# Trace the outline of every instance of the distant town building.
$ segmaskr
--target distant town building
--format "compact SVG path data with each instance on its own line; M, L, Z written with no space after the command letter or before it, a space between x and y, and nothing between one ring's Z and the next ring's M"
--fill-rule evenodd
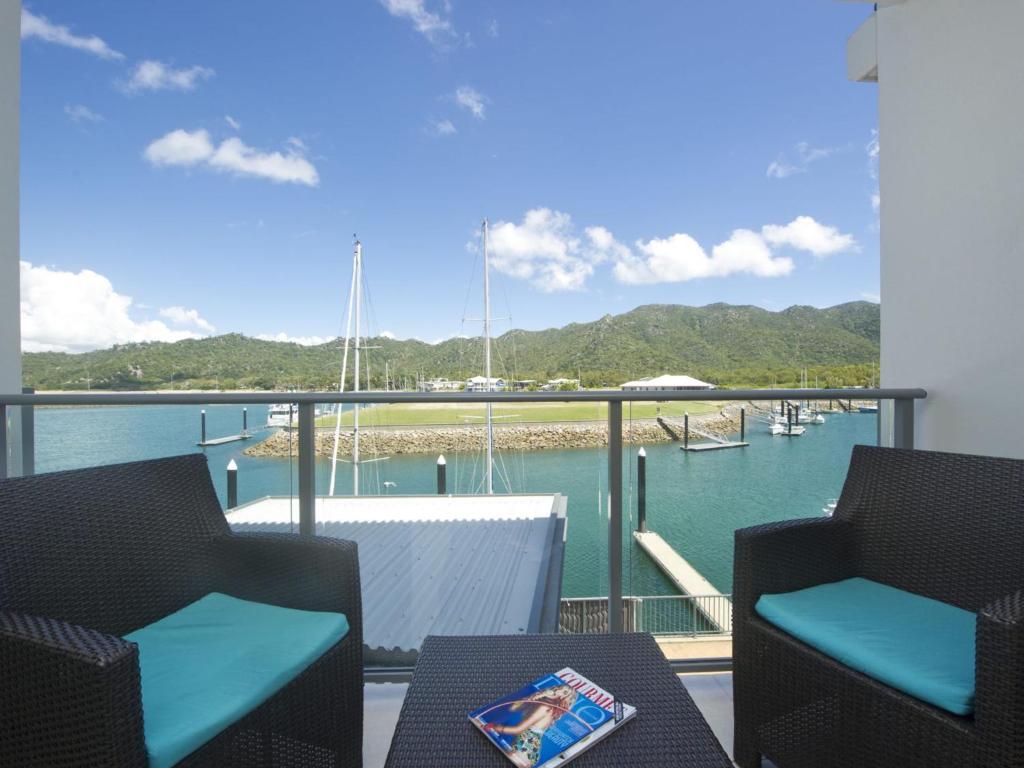
M622 385L621 389L627 391L647 390L660 391L701 390L715 390L715 385L684 375L663 375L657 377L627 382Z
M507 387L506 381L501 378L495 378L493 377L489 379L483 376L476 376L469 379L465 382L465 390L471 392L496 391L504 391Z
M457 391L462 389L464 385L463 382L456 380L450 380L446 378L434 378L436 379L422 380L419 384L419 390L425 392L452 391Z
M530 389L536 385L536 380L516 380L512 382L512 387L514 391L524 391Z
M551 391L570 388L578 390L580 387L580 383L579 379L556 378L556 379L548 380L548 382L540 387L545 391Z

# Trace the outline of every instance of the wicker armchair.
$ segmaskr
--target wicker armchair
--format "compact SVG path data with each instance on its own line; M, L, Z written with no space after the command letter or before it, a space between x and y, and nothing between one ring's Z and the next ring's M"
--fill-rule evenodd
M361 766L363 678L360 585L356 546L353 542L285 534L231 534L214 491L204 456L193 455L0 481L0 766L147 766L137 646L120 637L172 613L212 592L289 608L345 613L349 622L349 633L268 700L177 764L192 766Z
M760 766L762 754L784 768L844 766L979 766L1007 768L1024 766L1024 542L1024 461L857 446L834 518L782 522L736 531L734 588L734 665L735 759L742 768ZM837 662L762 620L753 609L760 595L787 592L856 576L862 577L977 612L975 713L967 717L956 716L890 688Z

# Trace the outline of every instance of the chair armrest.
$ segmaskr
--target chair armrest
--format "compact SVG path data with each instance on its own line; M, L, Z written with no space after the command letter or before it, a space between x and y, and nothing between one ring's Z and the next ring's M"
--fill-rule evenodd
M0 765L22 765L111 766L115 768L143 768L149 764L144 740L140 677L137 645L120 638L61 621L0 610L0 726Z
M991 603L980 610L977 619L976 642L976 684L975 721L983 740L986 759L978 764L1014 766L1024 765L1024 662L1024 591L1018 591Z
M297 609L345 613L349 623L351 636L362 643L360 576L356 542L326 537L281 533L236 533L217 537L213 551L218 560L216 589L240 598Z
M737 530L735 536L733 593L735 623L740 624L750 615L761 594L787 592L855 576L855 564L852 523L828 518L811 518L778 522Z

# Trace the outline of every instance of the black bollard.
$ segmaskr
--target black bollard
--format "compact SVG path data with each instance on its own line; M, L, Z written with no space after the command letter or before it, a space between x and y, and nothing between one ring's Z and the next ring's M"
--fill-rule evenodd
M638 508L638 517L637 530L642 533L646 531L646 450L642 447L638 451L637 470Z
M238 468L236 462L232 459L227 466L227 508L232 509L236 507L238 503L238 478L237 480Z
M444 456L440 455L437 460L437 495L446 495L446 461Z

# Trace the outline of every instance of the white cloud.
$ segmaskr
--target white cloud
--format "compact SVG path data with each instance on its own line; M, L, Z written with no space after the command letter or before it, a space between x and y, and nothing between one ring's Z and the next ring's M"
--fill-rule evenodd
M286 343L293 343L302 346L317 346L325 344L333 340L333 337L310 336L291 336L283 332L275 334L258 334L254 337L259 340Z
M486 103L487 99L477 90L467 85L456 88L454 96L456 103L461 107L467 110L476 118L482 120L486 118Z
M750 274L762 277L775 277L789 274L794 268L793 260L774 256L767 243L758 233L745 229L739 229L734 231L728 240L715 246L709 256L698 242L688 234L678 233L666 238L654 238L647 242L637 241L636 246L641 255L630 254L618 259L614 269L615 277L621 282L629 284L645 284L679 282L712 277L724 277L734 274Z
M189 91L194 90L200 80L207 80L215 74L213 69L201 66L194 66L182 69L176 69L159 61L153 60L143 60L137 64L129 80L121 84L121 89L127 93L167 90Z
M189 166L210 160L215 151L208 132L202 129L191 132L181 129L177 129L150 143L144 151L144 157L152 164L156 166Z
M221 143L209 161L211 167L239 175L265 178L277 182L297 183L315 187L319 182L317 170L305 157L302 149L293 144L284 152L261 152L244 144L239 138L230 138Z
M113 60L119 60L124 58L123 54L113 49L103 40L97 36L91 36L87 37L76 35L66 26L54 24L45 17L37 15L26 9L22 9L21 16L21 35L22 39L36 38L51 43L87 52L104 59Z
M108 278L91 270L83 270L77 273L59 270L22 261L20 265L22 348L26 352L43 351L79 352L109 347L114 344L149 341L175 341L204 335L192 330L172 329L159 320L136 320L131 315L138 308L130 297L116 292Z
M496 19L492 19L487 26L487 35L492 38L497 38L499 35L499 23Z
M880 194L877 190L870 195L870 199L872 210L877 214L880 210Z
M196 309L187 309L181 306L172 306L160 309L159 314L164 317L170 320L177 325L192 326L211 334L215 332L214 326L202 317Z
M436 136L446 136L453 135L458 132L455 126L448 118L443 120L432 120L428 121L428 128L429 132Z
M241 123L230 115L225 115L225 121L233 130L238 131L242 128Z
M880 303L880 294L871 292L862 292L861 297L865 300L874 303Z
M608 249L595 244L595 235L590 233L585 241L575 234L571 218L568 214L545 208L528 210L521 223L499 222L490 229L489 248L492 265L499 271L517 278L530 280L537 288L545 292L576 290L582 289L587 279L593 274L595 265L608 258ZM602 239L603 228L593 228L598 242Z
M870 142L864 147L868 157L868 174L872 181L875 182L875 188L870 196L870 202L873 210L876 215L880 212L880 191L878 186L879 178L879 162L880 154L879 133L877 129L872 129Z
M394 17L401 18L411 22L415 30L426 37L430 42L438 46L453 36L454 30L450 20L437 13L428 10L424 0L379 0L382 6ZM446 2L444 9L446 14L450 14L450 7Z
M807 142L803 141L797 143L794 148L796 159L790 163L783 155L767 167L766 174L769 178L783 179L798 174L806 173L809 166L818 161L829 157L841 149L836 147L813 147Z
M289 139L287 149L283 152L262 152L247 145L236 137L225 139L218 147L214 146L207 131L202 129L191 132L179 128L148 144L143 155L154 166L166 166L171 165L190 166L203 163L216 170L246 176L264 178L277 182L299 183L309 186L318 186L319 178L316 169L305 157L303 143L297 139Z
M762 228L762 235L767 242L776 247L788 246L801 250L807 251L820 258L856 248L856 241L852 235L840 233L837 228L821 224L810 216L799 216L785 226L767 225Z
M395 334L390 331L384 330L379 333L379 336L383 338L392 339L392 340L397 338Z
M67 104L64 108L64 112L72 121L77 123L82 121L91 122L100 122L104 120L103 116L94 112L84 105L79 104L75 105Z

